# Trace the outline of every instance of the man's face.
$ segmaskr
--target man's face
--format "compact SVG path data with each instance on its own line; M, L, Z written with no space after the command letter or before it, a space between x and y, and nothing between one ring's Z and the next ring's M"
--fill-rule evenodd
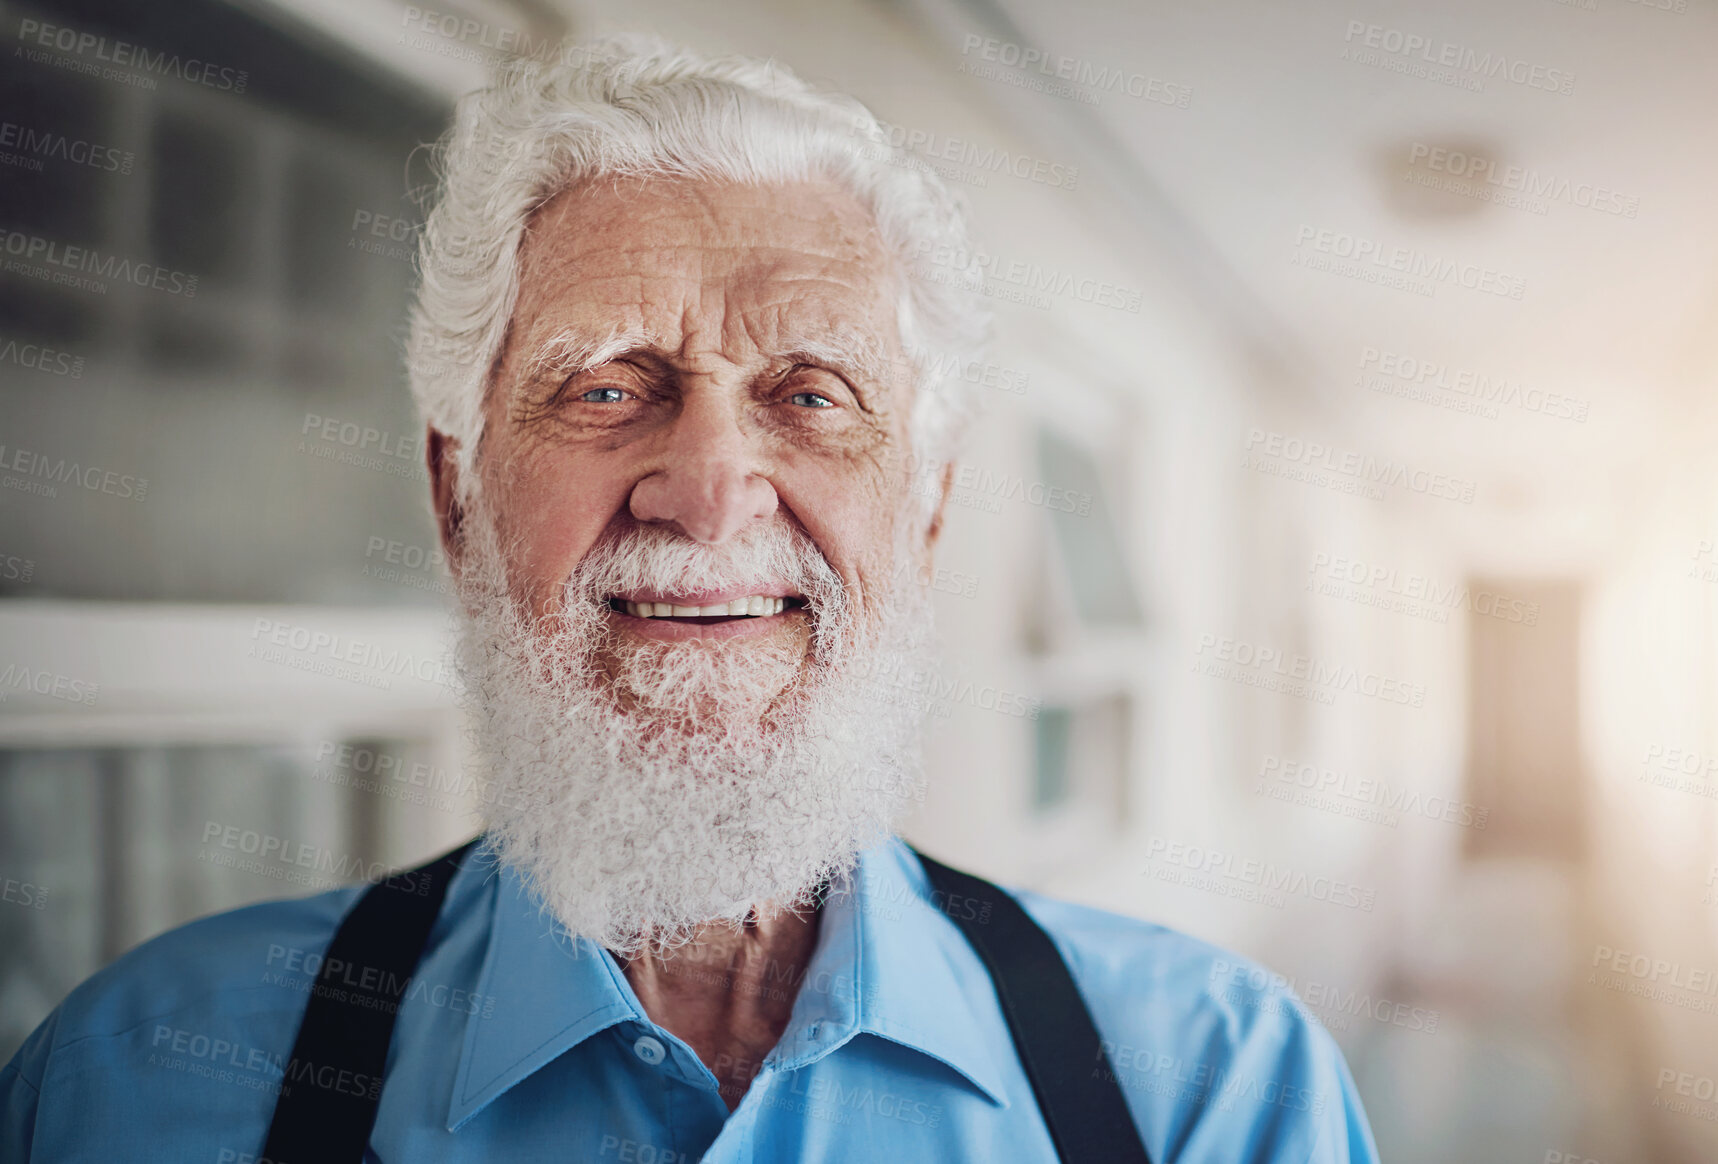
M436 500L464 599L460 665L490 793L484 823L505 860L523 873L569 930L621 951L689 932L711 920L738 921L760 903L798 900L892 828L919 786L916 686L932 668L930 603L913 581L935 535L911 494L908 420L913 389L898 347L896 270L861 205L822 182L764 188L660 180L593 183L550 200L533 218L521 251L520 296L486 402L480 492L457 521L452 462L432 439ZM716 604L769 601L761 616Z
M760 187L660 179L597 182L563 192L534 215L521 250L520 292L504 350L486 400L486 431L478 461L487 511L495 516L513 594L537 617L556 614L571 571L602 540L648 524L708 546L723 546L763 523L786 522L801 529L840 578L860 612L886 593L895 563L897 524L908 508L910 383L901 356L895 314L899 276L866 211L850 196L824 181ZM796 593L755 595L781 601L782 613L763 616L639 617L636 602L702 609L755 596L748 592L608 594L610 628L624 640L721 640L725 649L807 649L811 626Z

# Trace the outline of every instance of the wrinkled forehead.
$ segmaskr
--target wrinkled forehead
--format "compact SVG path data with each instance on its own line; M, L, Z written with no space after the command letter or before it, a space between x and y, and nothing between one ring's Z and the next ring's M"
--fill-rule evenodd
M715 355L738 360L824 342L887 363L899 352L896 315L901 272L869 213L854 197L827 180L756 185L675 178L622 178L587 183L562 192L533 214L521 251L520 291L514 314L509 363L519 369L549 341L603 344L619 334L649 338L653 347L691 359Z

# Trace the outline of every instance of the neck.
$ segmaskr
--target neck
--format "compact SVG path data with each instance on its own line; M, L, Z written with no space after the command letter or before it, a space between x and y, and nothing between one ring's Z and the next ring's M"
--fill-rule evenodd
M815 906L801 909L756 911L740 929L724 925L705 926L688 943L665 954L646 952L622 961L625 974L651 1019L690 1045L719 1080L721 1096L730 1111L737 1107L769 1051L777 1044L789 1020L798 989L815 947L820 916Z

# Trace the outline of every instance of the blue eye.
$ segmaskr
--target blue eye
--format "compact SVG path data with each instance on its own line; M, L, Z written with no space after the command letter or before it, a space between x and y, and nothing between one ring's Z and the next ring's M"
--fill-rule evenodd
M592 389L581 395L580 400L591 403L619 403L625 398L626 394L622 389L608 387Z
M834 403L820 394L811 392L802 392L791 395L790 401L799 406L813 409L834 408Z

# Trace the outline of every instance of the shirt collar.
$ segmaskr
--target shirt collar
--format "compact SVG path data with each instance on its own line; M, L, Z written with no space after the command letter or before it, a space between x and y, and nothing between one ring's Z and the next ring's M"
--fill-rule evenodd
M448 1115L448 1131L453 1131L512 1086L594 1034L623 1021L646 1021L630 987L607 952L588 940L570 938L541 905L513 868L502 862L496 879L489 942L476 991L483 997L497 1000L497 1010L487 1017L474 1016L468 1021Z
M820 990L825 972L834 980L847 973L854 980L852 1033L868 1033L922 1053L949 1066L1001 1107L1009 1106L998 1055L994 1010L983 1014L974 1001L990 995L990 978L977 954L950 918L932 904L931 889L921 864L904 843L893 839L863 854L848 886L827 900L820 941L801 993L793 1026L797 1026L802 1006L809 1011L835 992ZM1012 1054L1012 1042L1004 1035L1005 1053Z
M857 872L826 899L816 948L801 982L790 1022L770 1059L786 1070L814 1063L863 1032L916 1050L950 1067L1000 1107L1009 1106L995 1042L973 1000L989 982L981 962L952 921L933 906L923 868L905 844L893 839L860 855ZM490 936L477 988L482 997L504 1001L493 1015L468 1021L447 1119L452 1132L512 1086L591 1036L623 1021L652 1025L613 959L592 941L568 938L512 869L503 863L495 879Z

